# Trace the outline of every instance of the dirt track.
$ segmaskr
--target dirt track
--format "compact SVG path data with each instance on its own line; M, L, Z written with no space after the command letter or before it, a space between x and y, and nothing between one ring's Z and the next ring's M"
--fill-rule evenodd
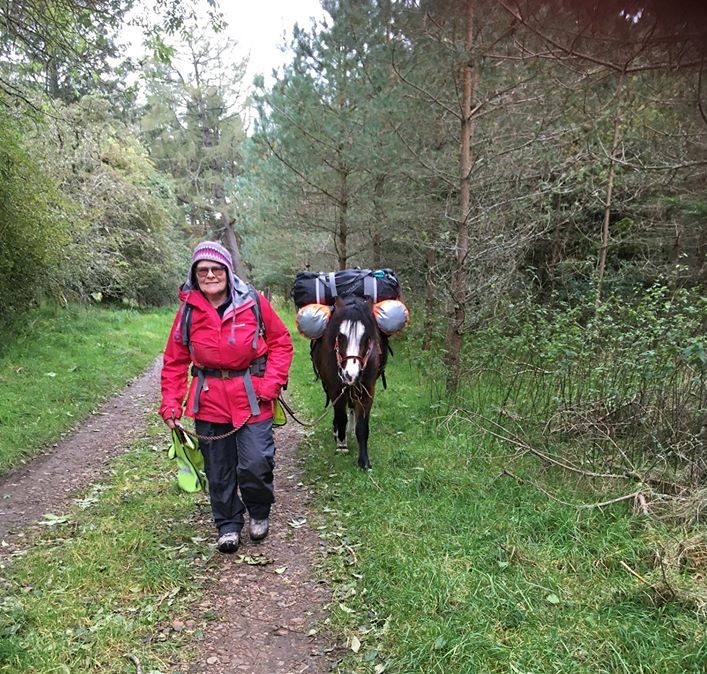
M219 617L203 623L204 638L199 642L199 657L190 663L174 663L190 674L322 674L332 669L337 651L316 628L325 616L329 592L318 580L313 567L323 552L318 533L310 525L309 493L299 480L300 473L296 453L298 435L296 427L291 423L276 431L277 463L275 480L277 500L272 512L270 537L260 543L251 543L246 534L239 552L232 556L217 555L210 567L213 578L199 606L201 613ZM158 403L160 362L159 358L147 372L133 381L118 395L107 402L83 424L42 455L0 480L0 555L27 546L27 533L45 513L62 514L73 497L98 480L112 458L130 448L131 442L144 431L149 414L154 412ZM239 562L239 555L261 556L273 562L260 567ZM175 624L174 629L186 629L183 625Z

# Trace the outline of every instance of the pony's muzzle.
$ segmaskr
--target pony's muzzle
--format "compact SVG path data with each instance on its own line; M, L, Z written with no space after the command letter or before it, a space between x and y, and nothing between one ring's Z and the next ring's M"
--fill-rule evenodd
M355 384L359 380L361 372L360 367L356 364L349 363L346 367L340 368L339 372L339 376L342 382L343 383L348 386Z

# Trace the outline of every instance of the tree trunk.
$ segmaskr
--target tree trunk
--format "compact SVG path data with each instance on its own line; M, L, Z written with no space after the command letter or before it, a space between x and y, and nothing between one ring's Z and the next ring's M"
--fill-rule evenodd
M339 269L345 269L347 265L348 259L347 241L348 237L348 183L347 179L348 175L346 166L344 164L339 150L339 167L338 171L339 177L339 202L337 208L338 221L337 224L337 236L336 247Z
M425 297L423 327L423 339L421 347L424 352L430 349L436 314L438 313L434 281L434 270L436 263L436 252L434 247L430 244L426 253Z
M462 67L461 77L463 90L460 147L460 203L451 291L452 301L452 314L448 332L446 360L447 372L447 393L454 394L459 387L461 351L463 343L467 288L466 260L469 249L469 228L471 173L472 164L471 145L473 130L472 111L475 83L475 74L472 53L474 35L473 30L473 18L474 0L466 0L465 17L465 62Z
M383 267L381 244L381 229L383 225L385 216L382 205L384 192L385 180L386 178L384 174L379 174L376 178L374 193L374 221L371 225L371 238L372 252L370 265L375 269Z
M224 226L224 232L226 248L228 249L232 256L234 272L240 279L246 282L248 281L248 276L240 254L240 249L237 235L233 226L234 220L230 218L226 210L224 208L221 212Z
M50 58L47 63L45 72L46 78L45 91L51 98L58 99L60 98L60 90L58 69L54 58ZM71 101L64 101L68 103Z
M606 267L610 234L610 220L616 165L616 155L621 137L621 99L624 76L622 72L617 86L616 97L616 110L613 123L613 135L608 168L607 186L601 237L601 244L598 257L597 268L596 297L595 302L597 307L601 304L603 284Z

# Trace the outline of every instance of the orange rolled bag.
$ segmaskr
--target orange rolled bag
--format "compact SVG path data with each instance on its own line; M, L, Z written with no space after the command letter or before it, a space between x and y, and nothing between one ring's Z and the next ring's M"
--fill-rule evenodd
M374 304L373 309L374 316L379 329L384 333L388 335L392 335L402 331L408 325L410 318L409 310L402 301L395 299L387 299Z
M320 338L323 334L329 321L331 314L331 307L324 304L312 303L304 306L299 309L295 319L296 323L296 327L300 335L311 340Z

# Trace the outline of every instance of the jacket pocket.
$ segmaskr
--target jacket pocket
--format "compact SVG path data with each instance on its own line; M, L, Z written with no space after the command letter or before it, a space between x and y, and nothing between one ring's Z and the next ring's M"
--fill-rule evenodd
M258 377L250 376L253 384L253 388L255 392L256 397L259 401L261 398L261 392L263 377Z

